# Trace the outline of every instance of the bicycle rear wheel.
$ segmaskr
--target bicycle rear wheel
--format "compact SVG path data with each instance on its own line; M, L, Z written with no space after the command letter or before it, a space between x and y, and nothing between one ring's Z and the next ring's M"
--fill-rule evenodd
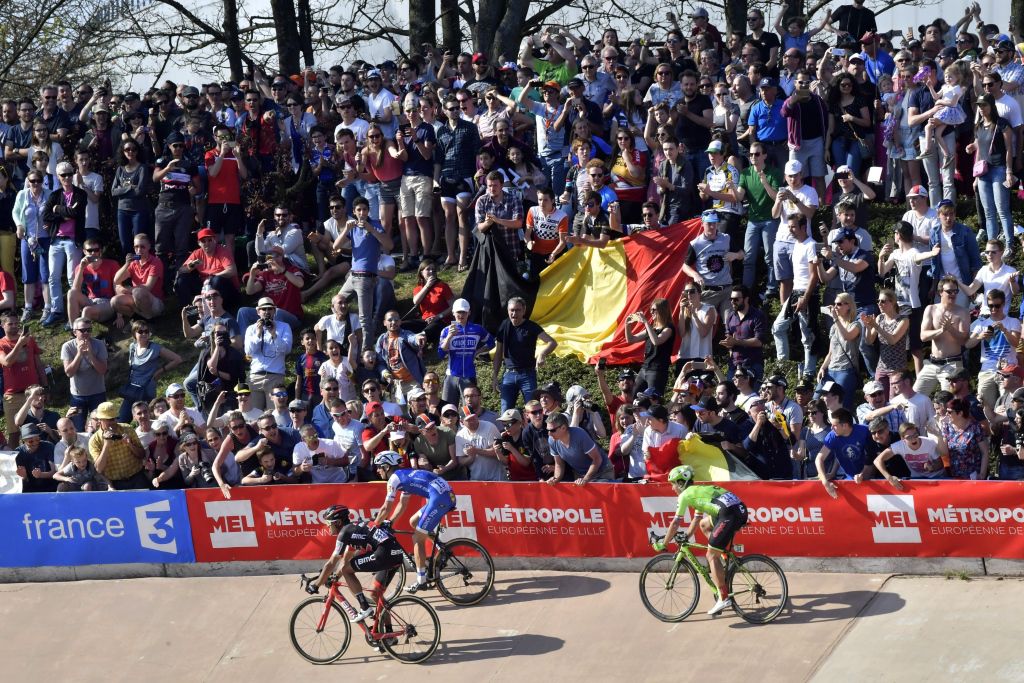
M495 571L493 561L487 550L479 543L471 539L459 538L445 544L439 551L434 563L434 579L438 589L445 598L454 604L462 606L474 605L483 600L493 587Z
M440 623L436 613L430 605L420 598L413 596L402 596L387 604L381 614L377 622L379 631L393 635L381 637L379 642L392 657L403 663L418 663L424 661L434 653L440 641Z
M289 624L292 645L304 659L315 664L328 664L340 658L348 648L351 636L351 628L347 616L337 602L332 601L323 629L317 628L325 610L325 599L321 597L311 597L300 603L293 612Z
M747 555L736 559L736 563L729 573L727 580L734 611L742 618L751 623L767 623L775 619L785 608L788 598L788 585L784 572L774 560L762 555Z
M665 553L652 558L640 573L640 595L645 608L658 619L665 622L678 622L683 620L693 612L699 600L700 587L696 571L688 562L682 559L677 562L675 554Z

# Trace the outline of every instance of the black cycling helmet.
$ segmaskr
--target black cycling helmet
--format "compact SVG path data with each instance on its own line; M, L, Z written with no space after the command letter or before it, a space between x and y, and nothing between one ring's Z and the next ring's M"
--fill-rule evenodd
M343 505L333 505L323 511L322 516L325 522L340 526L344 526L348 524L350 520L349 513L349 509Z

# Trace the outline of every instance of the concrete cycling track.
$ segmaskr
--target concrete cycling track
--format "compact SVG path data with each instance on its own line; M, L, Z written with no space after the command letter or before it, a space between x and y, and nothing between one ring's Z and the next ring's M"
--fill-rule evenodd
M1019 647L1019 616L1024 610L1024 580L986 578L965 580L936 577L889 577L885 575L789 573L790 606L773 625L749 626L730 611L714 619L703 614L712 602L705 590L697 612L681 624L663 624L646 613L638 598L637 573L584 573L499 571L493 595L476 607L454 608L433 592L425 594L442 621L442 645L425 666L403 665L371 650L356 634L343 660L320 668L303 662L291 648L286 625L294 605L304 597L294 576L136 579L0 585L0 649L5 681L242 681L435 680L458 681L630 681L908 681L1024 681L1024 649Z

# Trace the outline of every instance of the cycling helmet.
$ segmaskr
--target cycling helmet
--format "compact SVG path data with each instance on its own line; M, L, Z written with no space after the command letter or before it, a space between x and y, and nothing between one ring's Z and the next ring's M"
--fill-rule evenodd
M373 460L373 464L375 468L384 467L397 467L402 464L403 460L402 456L397 452L389 450L385 450L376 455Z
M349 509L343 505L333 505L323 511L322 516L325 521L329 523L336 523L340 526L344 526L348 524L350 519L349 514Z
M693 468L689 465L679 465L671 470L668 475L668 481L671 483L683 483L685 486L692 482L694 474Z

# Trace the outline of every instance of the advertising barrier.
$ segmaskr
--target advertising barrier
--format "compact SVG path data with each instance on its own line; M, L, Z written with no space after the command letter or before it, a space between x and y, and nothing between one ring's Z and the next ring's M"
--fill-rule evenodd
M127 491L106 493L25 494L0 496L0 567L57 566L129 563L186 563L195 561L184 491Z
M839 483L839 500L832 500L818 482L731 482L726 486L748 505L749 523L735 538L748 551L783 557L957 557L1024 558L1024 482L905 482L906 490L899 492L885 482ZM676 511L676 497L668 485L562 485L455 482L458 508L445 516L446 536L477 538L495 557L634 557L651 555L648 532L663 533ZM234 488L231 500L225 500L218 489L190 490L185 493L197 562L327 558L335 544L318 515L331 504L344 503L360 520L374 516L385 495L381 484L328 485ZM407 510L410 515L420 508L423 500L414 497Z

